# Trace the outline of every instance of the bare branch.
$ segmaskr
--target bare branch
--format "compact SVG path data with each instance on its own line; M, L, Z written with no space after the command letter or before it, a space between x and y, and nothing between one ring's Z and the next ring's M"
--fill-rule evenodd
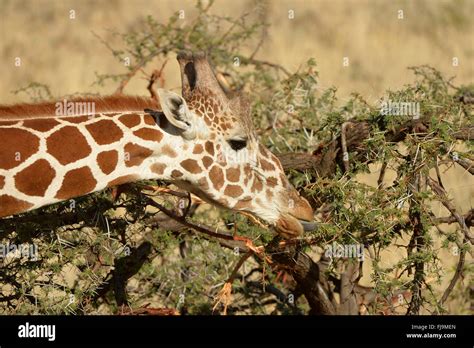
M464 266L465 260L466 251L465 249L461 249L455 273L444 293L440 301L441 304L444 304L448 298L455 286L460 277L461 277Z
M440 201L456 220L460 226L462 231L463 231L464 235L471 244L473 244L474 238L471 234L462 215L458 213L454 206L450 201L445 190L436 182L432 179L428 177L427 182L428 184L439 197Z

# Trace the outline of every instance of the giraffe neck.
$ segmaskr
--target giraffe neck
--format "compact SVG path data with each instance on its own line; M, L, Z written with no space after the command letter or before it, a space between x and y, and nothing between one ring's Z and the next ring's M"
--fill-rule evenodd
M148 113L128 111L124 112L100 112L92 116L80 116L20 118L6 120L0 119L0 191L0 217L14 214L101 190L107 187L150 178L167 180L180 175L167 170L185 145L180 136L174 136L157 127L157 119Z

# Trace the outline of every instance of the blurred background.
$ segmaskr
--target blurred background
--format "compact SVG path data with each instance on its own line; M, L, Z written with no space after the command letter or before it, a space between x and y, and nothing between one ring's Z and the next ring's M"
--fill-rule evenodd
M355 90L370 101L374 101L387 89L395 89L413 81L413 74L407 70L408 66L429 64L448 76L454 76L457 84L472 83L474 75L474 1L407 0L399 1L364 0L259 1L260 10L252 14L268 24L262 46L255 58L274 62L294 71L311 56L317 60L321 87L337 86L339 97L343 99ZM106 94L115 91L116 85L109 85L104 88L91 86L95 79L95 72L106 74L124 73L124 67L113 59L112 55L94 33L115 47L123 43L113 33L140 29L146 15L152 15L155 20L165 23L174 12L183 11L183 25L192 20L196 2L188 0L112 0L108 1L80 0L0 0L0 59L2 63L2 77L0 81L0 104L24 101L25 95L15 95L10 92L35 81L49 85L54 96L85 92ZM255 1L232 1L216 0L210 12L221 15L236 17L255 8ZM169 87L179 87L177 64L167 64L165 73ZM145 80L133 79L124 92L132 94L147 94ZM15 57L21 57L22 67L15 67ZM343 67L343 57L349 58L349 66ZM158 66L146 66L145 70L149 72ZM73 9L75 18L70 18Z

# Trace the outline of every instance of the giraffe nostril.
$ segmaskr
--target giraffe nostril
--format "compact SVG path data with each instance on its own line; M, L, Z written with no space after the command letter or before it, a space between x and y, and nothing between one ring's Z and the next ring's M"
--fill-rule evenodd
M310 222L302 220L299 220L299 221L303 227L304 231L306 231L307 232L316 230L318 227L318 223L314 221Z

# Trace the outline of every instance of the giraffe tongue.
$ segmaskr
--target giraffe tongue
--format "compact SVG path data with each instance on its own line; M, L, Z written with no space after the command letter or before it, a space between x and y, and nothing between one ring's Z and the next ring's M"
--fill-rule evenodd
M302 220L300 220L298 221L302 224L304 231L309 232L309 231L313 231L317 229L318 225L316 222L310 222Z

